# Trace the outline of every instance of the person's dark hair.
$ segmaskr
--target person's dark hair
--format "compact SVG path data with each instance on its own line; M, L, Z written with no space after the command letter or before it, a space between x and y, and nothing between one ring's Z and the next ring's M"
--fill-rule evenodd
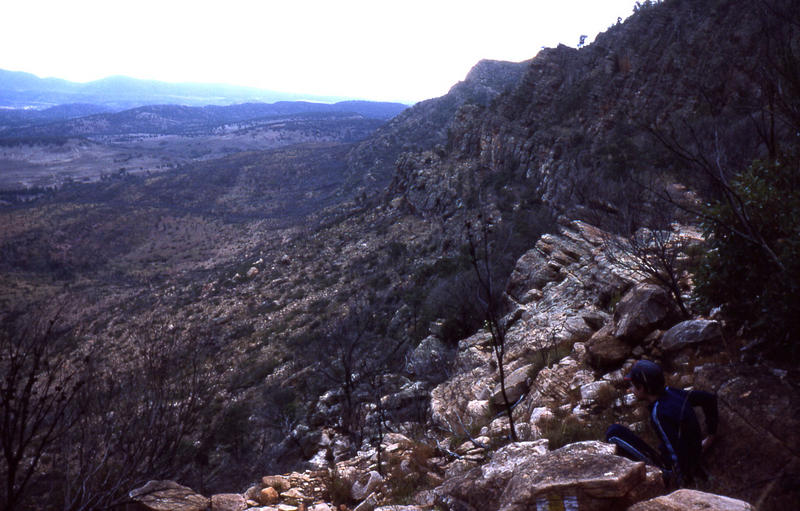
M645 390L648 394L657 395L661 393L665 385L664 375L662 369L656 364L650 361L642 360L635 363L633 367L625 379L631 381L638 386L643 386Z

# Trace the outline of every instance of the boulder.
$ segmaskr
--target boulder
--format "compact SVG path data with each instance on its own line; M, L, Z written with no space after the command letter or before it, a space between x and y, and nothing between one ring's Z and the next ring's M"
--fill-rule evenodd
M583 316L574 316L569 318L568 318L564 324L565 337L564 344L567 344L571 345L577 342L585 342L591 337L596 329L589 324Z
M516 265L510 276L506 291L511 297L518 301L522 301L522 299L532 288L541 289L549 282L562 279L557 267L553 267L547 264L547 259L541 251L535 248L525 253L517 260Z
M705 464L714 483L715 492L758 504L758 509L771 510L795 509L800 499L800 486L797 475L800 471L800 416L797 412L800 407L800 394L791 382L763 366L759 367L729 364L709 364L695 369L694 387L701 390L713 390L717 392L720 419L717 439L707 454Z
M383 481L383 477L376 471L370 471L365 478L359 479L352 485L351 492L352 498L357 501L361 501L365 499L379 487Z
M451 350L438 337L431 335L422 340L418 346L413 350L408 359L405 369L408 373L419 379L434 383L438 383L444 381L447 377L452 355Z
M491 346L491 335L483 330L465 339L458 342L458 351L456 355L455 366L456 371L463 372L486 366L494 359Z
M378 500L376 494L372 493L356 507L353 511L373 511L377 508Z
M671 328L660 338L659 345L660 349L665 353L677 351L687 346L703 343L706 344L718 344L722 342L722 330L720 325L717 321L697 319L684 321L677 324Z
M268 487L261 489L256 500L262 505L267 506L276 504L279 500L279 492L274 488L268 485Z
M203 511L208 509L211 501L190 488L181 485L173 481L150 481L143 486L130 492L129 497L140 504L146 509L157 511Z
M211 496L211 508L216 511L243 511L248 508L246 501L243 495L239 494L219 494Z
M638 342L653 330L668 328L680 317L679 309L666 290L658 285L643 283L635 286L627 293L623 297L617 305L613 317L615 327L612 334L624 341Z
M506 374L505 383L506 396L510 404L514 404L530 388L531 380L530 376L534 369L533 364L528 364L517 369L510 374ZM502 386L498 383L494 389L489 400L493 405L500 407L504 407L505 403L502 392Z
M429 397L429 388L421 381L404 383L397 391L386 395L381 398L381 402L384 409L389 412L395 421L413 420L419 416L422 410L426 410Z
M291 488L291 484L287 478L283 476L275 475L262 477L262 484L266 487L271 487L280 492L286 491Z
M605 370L619 367L626 359L630 358L633 349L632 345L612 335L614 329L612 325L608 325L595 332L589 340L586 345L588 357L588 363L593 367L597 369Z
M744 501L722 496L689 489L680 489L668 495L641 502L629 507L627 511L755 511L754 507Z
M633 503L635 498L640 495L644 485L659 483L649 482L645 465L614 455L614 446L594 441L571 444L543 454L534 450L532 441L525 446L514 444L513 450L500 449L488 464L471 470L465 474L447 481L437 489L437 501L446 508L470 511L519 511L544 508L547 503L551 509L571 506L582 511L609 511L623 509Z

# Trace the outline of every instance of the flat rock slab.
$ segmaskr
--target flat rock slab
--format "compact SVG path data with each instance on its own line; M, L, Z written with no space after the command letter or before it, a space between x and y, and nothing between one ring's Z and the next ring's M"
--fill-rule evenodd
M694 490L682 489L667 495L638 503L630 507L627 511L755 511L755 508L748 503L741 500Z
M190 488L180 485L173 481L150 481L143 486L130 492L129 497L148 509L155 511L204 511L210 507L210 499L198 494Z
M494 457L487 465L471 470L462 476L448 481L437 489L437 499L451 509L475 510L520 511L534 509L547 503L560 502L577 503L581 511L608 511L624 509L636 500L634 495L648 482L645 465L614 455L614 447L600 442L592 441L572 444L544 454L521 451L522 458Z

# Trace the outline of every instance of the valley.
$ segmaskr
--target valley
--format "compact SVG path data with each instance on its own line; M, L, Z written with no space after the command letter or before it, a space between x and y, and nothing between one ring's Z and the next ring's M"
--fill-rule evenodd
M146 105L128 109L76 106L51 111L0 113L0 304L4 371L60 381L40 394L10 378L7 411L26 400L45 409L55 402L57 435L35 434L47 452L20 496L27 509L103 509L132 503L158 510L149 495L189 495L197 511L230 499L232 509L388 509L473 511L538 509L542 496L564 508L573 499L592 510L639 509L657 495L668 493L659 469L619 457L602 439L612 421L647 430L647 411L632 399L624 376L637 358L658 361L671 385L712 390L720 394L720 443L709 453L710 477L691 486L699 493L727 495L778 511L797 498L797 420L789 416L798 402L796 319L798 168L796 89L798 26L742 0L644 2L628 22L615 24L588 46L548 48L524 63L481 61L448 94L413 105L291 102L218 106ZM762 245L731 236L725 228L739 220L725 193L758 204L749 227L761 229ZM784 48L786 60L770 60L772 48Z

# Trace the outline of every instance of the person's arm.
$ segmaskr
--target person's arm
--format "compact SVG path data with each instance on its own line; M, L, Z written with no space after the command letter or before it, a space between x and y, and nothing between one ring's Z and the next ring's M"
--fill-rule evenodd
M701 407L704 413L707 436L702 441L702 448L705 452L714 442L716 437L718 425L718 412L717 397L715 394L696 390L688 392L688 398L691 405Z

